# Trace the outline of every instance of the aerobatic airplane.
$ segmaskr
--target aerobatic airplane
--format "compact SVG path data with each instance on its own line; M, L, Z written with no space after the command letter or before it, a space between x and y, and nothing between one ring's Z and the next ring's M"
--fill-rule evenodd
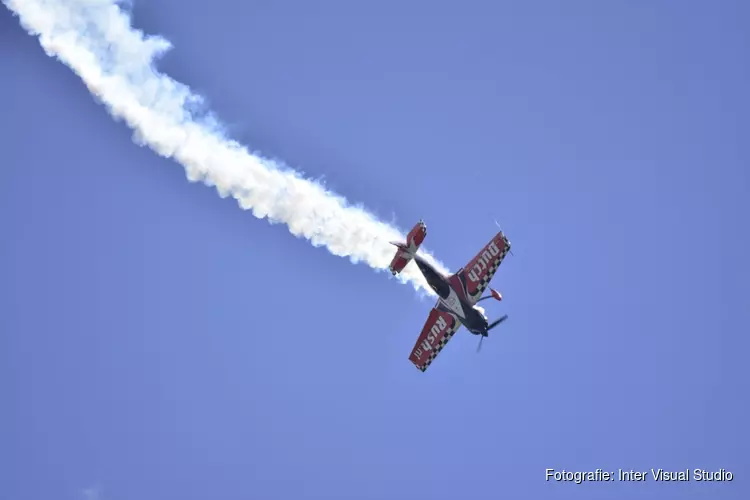
M390 242L398 248L389 268L394 276L401 272L410 261L414 260L430 286L438 294L438 300L429 315L409 358L417 368L424 372L462 324L474 335L480 335L480 343L490 330L508 318L507 314L489 325L487 318L475 306L477 302L492 297L501 302L502 298L500 293L490 288L490 295L481 297L511 247L510 243L501 230L493 238L466 266L450 276L445 276L416 253L426 236L426 224L421 220L411 229L406 238L406 243Z

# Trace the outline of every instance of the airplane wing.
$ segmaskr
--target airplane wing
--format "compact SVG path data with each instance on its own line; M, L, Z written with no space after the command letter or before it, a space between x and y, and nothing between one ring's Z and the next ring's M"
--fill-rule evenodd
M456 274L465 290L467 301L472 305L476 303L481 297L509 250L511 245L507 238L502 232L498 232L488 244L484 246L474 258L463 268L459 270Z
M431 311L414 347L409 358L412 363L419 369L424 372L462 324L453 313L440 309L437 304Z

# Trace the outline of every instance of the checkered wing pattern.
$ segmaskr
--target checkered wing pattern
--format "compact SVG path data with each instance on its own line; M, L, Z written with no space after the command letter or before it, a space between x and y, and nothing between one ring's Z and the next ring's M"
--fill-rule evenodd
M507 238L502 232L498 232L488 244L484 246L476 256L463 268L457 273L466 288L466 295L469 302L473 305L480 299L503 260L509 251L511 246Z
M436 307L432 309L409 358L412 363L420 370L424 372L437 356L461 325L460 321L453 313L439 309Z

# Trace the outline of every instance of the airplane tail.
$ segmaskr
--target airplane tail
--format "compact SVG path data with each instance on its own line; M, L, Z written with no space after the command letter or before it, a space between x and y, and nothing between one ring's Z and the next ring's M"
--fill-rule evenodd
M421 220L411 229L406 238L406 243L398 242L389 242L398 248L389 266L390 270L394 276L401 272L404 268L414 257L418 249L426 237L426 224Z

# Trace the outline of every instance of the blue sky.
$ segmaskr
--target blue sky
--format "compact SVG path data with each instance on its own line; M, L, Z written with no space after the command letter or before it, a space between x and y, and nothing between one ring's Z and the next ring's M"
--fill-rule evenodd
M274 2L164 0L135 3L135 26L170 39L176 47L158 67L204 96L236 140L325 181L330 188L406 229L423 217L430 231L425 245L454 271L467 262L502 224L514 247L492 283L506 299L488 306L489 318L510 314L475 355L476 338L461 330L425 374L406 359L432 304L404 285L292 236L283 225L269 225L203 185L187 183L182 167L134 144L125 125L112 120L71 71L46 55L6 9L0 10L2 181L0 185L0 376L2 445L0 449L0 499L15 500L81 499L88 488L98 488L100 500L513 498L578 499L748 499L748 447L747 294L748 134L750 64L746 26L750 7L743 2L468 2L461 9L433 2ZM574 470L725 469L736 474L733 483L596 483L580 485L544 482L547 468Z

